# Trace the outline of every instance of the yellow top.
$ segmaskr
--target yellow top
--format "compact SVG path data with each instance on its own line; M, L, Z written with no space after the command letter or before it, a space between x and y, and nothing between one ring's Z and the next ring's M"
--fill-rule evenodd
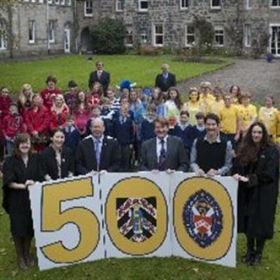
M265 107L261 107L259 111L259 116L258 114L259 121L263 122L266 127L270 136L271 134L275 140L276 135L277 121L277 117L278 111L277 109L273 107L269 108Z
M189 122L191 125L195 125L196 124L196 120L195 115L199 112L203 112L199 102L194 102L188 101L190 102L186 102L183 106L183 110L187 110L188 111L190 116L189 118Z
M280 111L278 111L277 115L276 119L277 117L276 123L277 121L276 134L277 132L277 137L280 137Z
M202 111L205 115L210 112L210 107L212 103L215 99L214 96L208 93L206 97L204 97L201 93L199 101Z
M210 105L209 108L209 112L213 113L219 116L220 116L221 109L222 110L225 106L224 101L222 100L216 101L218 100L214 100Z
M236 134L238 129L238 108L234 105L233 105L229 107L224 107L220 112L221 126L221 130L223 133L232 134Z
M251 124L251 123L255 121L257 117L257 110L255 105L250 104L246 107L242 104L238 106L238 116L240 120L240 127L242 131L246 131L248 129Z

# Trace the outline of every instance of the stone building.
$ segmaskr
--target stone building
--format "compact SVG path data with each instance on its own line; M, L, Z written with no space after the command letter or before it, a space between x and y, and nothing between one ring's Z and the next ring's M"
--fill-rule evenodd
M236 53L261 53L270 52L280 57L280 0L23 0L11 8L12 28L8 28L8 20L4 16L0 21L2 31L6 27L6 31L0 35L0 56L9 53L9 40L5 40L4 34L8 34L8 30L12 30L14 40L13 47L16 55L25 55L47 53L70 53L92 51L92 38L90 30L92 26L97 24L102 17L122 18L127 28L125 44L130 47L145 44L172 49L193 48L201 41L199 29L196 19L203 19L212 24L214 35L214 41L207 43L216 49L226 51L232 51Z
M16 1L12 6L8 5L0 10L0 30L2 30L0 34L0 57L7 57L11 56L16 57L64 53L70 53L76 51L74 32L74 13L72 0L24 0L20 1Z

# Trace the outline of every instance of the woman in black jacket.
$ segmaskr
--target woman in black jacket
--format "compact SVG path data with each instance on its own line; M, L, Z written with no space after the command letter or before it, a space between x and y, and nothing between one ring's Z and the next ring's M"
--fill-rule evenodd
M264 245L266 239L272 239L273 235L278 192L279 168L279 154L275 144L271 140L263 123L259 122L255 122L250 127L237 152L236 161L234 165L234 178L239 181L238 198L238 232L245 233L247 238L247 252L243 258L243 261L251 265L257 265L261 263Z
M42 156L42 170L46 181L52 180L56 180L62 178L70 177L74 175L74 158L70 149L63 146L65 141L65 135L63 130L59 129L54 132L52 139L52 144L43 151Z
M43 178L39 162L39 155L31 153L31 140L29 135L24 133L17 136L15 142L15 150L13 155L5 160L3 168L3 191L4 189L3 204L4 208L10 217L11 231L13 237L17 255L19 267L23 269L27 269L27 267L33 265L34 261L30 253L30 247L31 241L34 235L31 211L28 188L32 186L37 181L43 181Z

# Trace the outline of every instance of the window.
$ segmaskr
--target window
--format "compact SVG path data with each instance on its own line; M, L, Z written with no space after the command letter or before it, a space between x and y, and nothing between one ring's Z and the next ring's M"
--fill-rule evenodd
M71 6L71 0L65 0L65 5L67 6Z
M147 11L148 9L148 1L140 0L138 0L139 10L140 11Z
M252 7L252 0L246 0L246 9L251 9Z
M142 44L146 44L147 42L147 34L145 31L141 33L141 42Z
M245 30L244 34L245 38L244 39L244 43L246 47L250 47L251 45L252 37L251 30L251 26L247 24L245 26Z
M186 26L185 31L185 45L188 46L193 46L195 43L195 28L192 26Z
M58 5L60 4L60 0L54 0L54 2L57 6Z
M123 11L124 5L124 0L116 0L116 11Z
M272 0L271 5L272 7L276 7L280 8L280 0Z
M60 4L63 5L65 5L65 0L61 0Z
M0 50L4 50L7 49L7 43L6 28L3 22L0 22Z
M47 0L48 2L48 4L53 4L53 0Z
M55 22L52 20L50 20L49 23L49 38L48 38L50 43L54 43L55 41Z
M221 9L221 0L211 0L211 9Z
M38 0L38 3L44 3L44 0Z
M224 44L224 31L223 27L215 27L215 45L221 47L219 46L223 46Z
M125 45L128 46L133 46L133 29L131 28L127 28L126 32L125 41Z
M84 3L84 15L87 16L92 16L93 14L93 1L91 0L86 0Z
M189 0L179 0L180 2L180 9L188 9L189 5Z
M35 21L33 20L31 21L29 21L29 43L33 44L34 42L35 44Z
M164 36L163 25L161 24L157 25L155 25L154 28L154 45L157 46L163 46L164 40Z

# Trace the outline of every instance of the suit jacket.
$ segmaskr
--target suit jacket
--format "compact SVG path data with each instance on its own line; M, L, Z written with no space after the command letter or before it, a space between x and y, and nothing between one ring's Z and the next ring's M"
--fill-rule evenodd
M90 89L95 82L99 82L103 87L104 92L106 96L106 93L107 89L110 83L110 73L103 70L101 75L99 79L97 72L98 71L95 71L91 72L90 77L89 75L89 80L88 85Z
M180 171L187 172L189 165L189 163L186 150L184 148L183 142L180 138L173 136L167 136L167 150L166 169L170 169ZM158 169L157 143L157 138L155 137L146 141L142 144L141 153L141 163L140 170L143 171Z
M55 151L52 147L48 147L43 151L42 156L42 166L43 176L48 175L54 180L59 179L58 168L57 162L55 156ZM71 150L67 147L63 147L62 149L61 156L61 178L65 178L68 177L70 171L73 175L74 173L74 157Z
M78 175L82 174L86 174L93 170L97 171L98 170L106 170L109 172L117 172L120 170L121 154L120 147L118 143L114 138L104 137L102 147L100 159L100 163L99 168L97 165L96 154L92 136L88 136L80 142L77 148L76 155L76 170Z
M175 87L176 85L176 78L174 74L170 73L168 73L168 77L165 79L163 75L164 74L158 74L155 81L155 87L159 87L162 91L166 92L171 87Z

